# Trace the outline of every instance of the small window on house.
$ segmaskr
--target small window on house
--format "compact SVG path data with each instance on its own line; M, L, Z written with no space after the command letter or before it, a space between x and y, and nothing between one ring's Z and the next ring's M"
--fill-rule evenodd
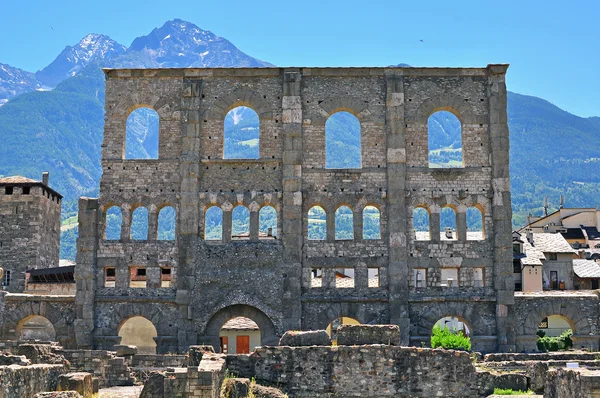
M156 111L148 107L141 107L131 112L127 118L126 125L125 159L158 159L159 137L159 116Z
M416 289L420 289L428 287L427 286L427 269L423 268L416 268L418 269L413 269L413 280L414 286Z
M326 212L322 207L318 206L314 206L309 209L307 216L308 216L308 240L326 240Z
M477 288L484 287L485 271L483 267L477 267L473 269L473 286Z
M345 206L341 206L336 210L335 215L335 240L350 240L354 239L353 224L353 215L352 211L349 207Z
M30 190L31 188L26 186L22 188L22 194L24 195L28 195L30 194Z
M441 268L441 286L450 288L459 287L458 272L458 268Z
M547 253L548 255L548 260L552 261L556 261L557 259L557 253Z
M522 265L520 260L513 260L513 273L516 273L521 274L522 272Z
M223 212L221 208L217 206L212 206L206 210L205 215L205 240L222 240L223 226Z
M4 275L2 279L2 286L9 286L11 281L11 271L9 270L5 270Z
M466 213L467 233L467 240L484 240L484 233L483 224L484 220L482 211L478 207L472 206L467 209Z
M439 111L432 114L428 120L428 133L429 165L430 168L459 168L463 167L462 137L462 128L460 120L452 113L447 111Z
M162 267L161 270L161 287L163 288L167 288L172 287L172 269L169 267Z
M144 207L139 207L134 210L132 215L131 222L130 236L132 240L148 240L148 209Z
M5 189L5 194L8 195L13 195L13 190L15 189L11 186L6 186Z
M376 288L380 287L380 269L378 268L373 267L371 268L372 267L368 268L368 287L371 288Z
M158 240L175 240L176 218L176 214L175 209L171 206L166 206L161 209L158 216L158 227L157 236Z
M513 254L518 254L516 255L522 254L521 248L521 244L519 243L513 243Z
M442 240L457 240L456 221L456 213L454 209L450 207L443 207L440 212L440 231Z
M105 240L120 240L121 234L122 220L122 216L121 209L116 206L112 206L107 210L105 218L105 227L106 225L105 234Z
M413 228L415 232L415 236L416 240L431 240L430 227L430 215L428 210L422 207L418 207L413 210Z
M250 235L250 214L249 209L242 205L239 205L233 209L232 214L232 239L249 239Z
M106 267L104 270L104 287L108 287L112 288L116 287L116 269L113 267Z
M311 271L310 287L312 288L316 288L323 287L323 269L321 268L312 268Z
M264 239L271 239L277 237L277 213L274 207L270 206L265 206L260 209L259 216L259 238Z
M335 276L336 288L355 288L355 277L353 268L335 268Z
M325 126L325 140L326 168L338 169L357 168L361 168L361 128L359 120L349 112L341 111L333 114L327 119Z
M260 156L260 145L259 140L260 136L259 127L259 118L257 113L251 108L244 106L239 106L229 111L226 116L224 122L224 134L223 159L258 159Z
M130 267L130 288L147 288L147 283L146 268L144 267Z
M380 214L380 210L373 206L366 206L363 210L363 239L367 240L374 239L381 239Z

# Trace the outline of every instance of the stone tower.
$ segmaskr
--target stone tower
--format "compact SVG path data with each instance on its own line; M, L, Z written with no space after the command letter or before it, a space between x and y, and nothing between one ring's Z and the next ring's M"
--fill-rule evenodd
M44 173L41 181L34 180L19 176L0 178L0 267L4 268L5 274L2 280L3 289L12 292L22 292L24 288L25 274L26 269L47 268L59 265L60 228L61 206L62 195L48 186L48 173Z

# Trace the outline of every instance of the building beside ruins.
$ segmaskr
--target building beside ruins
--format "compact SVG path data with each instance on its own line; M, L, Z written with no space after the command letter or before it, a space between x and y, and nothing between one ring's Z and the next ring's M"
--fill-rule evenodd
M111 349L118 343L130 341L126 331L144 329L144 347L161 353L186 351L192 343L223 347L222 328L231 318L247 317L258 326L261 345L274 344L286 330L326 329L334 320L349 319L362 323L399 325L402 345L428 343L432 327L440 320L456 319L469 331L474 351L535 350L536 332L542 319L555 314L570 320L576 346L598 347L598 294L590 291L576 297L514 293L505 74L508 65L490 65L484 68L279 68L106 70L106 113L99 198L80 198L76 271L76 295L4 295L5 316L0 323L3 338L18 338L24 318L44 316L56 327L56 339L67 347ZM428 119L438 111L452 112L460 122L461 159L451 168L436 168L429 156ZM259 130L256 157L226 156L225 116L239 105L250 108L257 114ZM358 161L342 167L329 160L329 119L338 112L346 112L359 124ZM158 114L158 152L153 159L131 159L127 123L134 111L144 108ZM174 215L175 234L164 233L165 214ZM234 213L247 216L247 230L240 231ZM479 218L479 232L468 227L468 213ZM349 226L349 233L336 233L341 219ZM270 227L263 228L263 215L270 210ZM449 211L456 227L442 224ZM415 226L426 217L427 231ZM134 231L140 224L147 226L142 234ZM221 227L214 232L215 217Z

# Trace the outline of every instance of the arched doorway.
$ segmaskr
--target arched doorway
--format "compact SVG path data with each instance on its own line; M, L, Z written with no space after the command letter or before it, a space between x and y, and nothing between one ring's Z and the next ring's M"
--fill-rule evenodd
M434 327L438 326L441 328L448 328L449 331L455 334L461 332L464 336L469 337L471 334L471 330L465 322L459 318L454 316L448 316L442 318L435 323Z
M235 319L232 323L238 323L238 318L246 318L258 327L258 334L251 323L245 320L242 327L246 329L237 329L239 330L246 330L245 335L238 331L236 335L248 336L249 343L248 350L253 346L253 342L259 341L254 347L262 345L277 345L280 337L277 333L274 325L270 318L260 310L252 306L239 304L226 307L220 310L213 315L208 322L204 330L204 334L198 337L199 343L203 344L212 345L219 353L223 344L221 339L222 335L222 330L224 326L231 327L229 322ZM232 347L228 337L227 346L228 352L232 354ZM247 334L252 330L253 339ZM236 343L235 351L239 352L238 348ZM240 343L245 344L245 342Z
M337 330L340 326L345 325L359 325L360 323L359 321L353 318L347 317L342 316L333 320L327 327L326 330L330 337L333 345L337 345Z
M118 334L121 338L120 344L129 345L133 345L137 347L140 354L156 354L156 347L157 345L154 338L158 336L155 326L147 319L141 316L133 316L122 323L118 330Z
M18 340L29 340L52 341L56 341L56 332L54 327L48 319L42 316L36 315L32 315L20 321L17 327Z
M563 333L569 330L573 329L569 320L565 317L561 315L555 314L547 317L543 319L540 323L538 327L538 333L543 332L545 336L554 337L559 336Z
M259 326L255 322L248 318L244 317L236 317L227 321L220 330L219 338L221 343L220 347L222 353L237 354L248 354L261 344L261 334Z

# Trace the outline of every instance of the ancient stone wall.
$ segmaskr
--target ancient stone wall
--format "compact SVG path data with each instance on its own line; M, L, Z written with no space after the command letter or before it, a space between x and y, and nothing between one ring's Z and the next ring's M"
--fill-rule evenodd
M37 182L13 184L9 183L3 183L0 179L0 265L8 274L4 281L11 280L3 288L10 292L24 292L25 270L53 267L59 266L61 196L41 183Z
M36 365L22 366L17 365L5 366L0 366L0 398L33 398L36 393L48 391L55 391L57 386L58 376L66 372L63 365L35 364Z
M506 109L505 65L491 65L486 68L453 69L435 68L313 68L106 70L106 119L102 158L103 172L99 199L80 200L77 280L78 342L81 346L110 348L116 342L119 326L130 316L142 316L152 321L158 332L158 351L185 350L189 344L204 343L219 346L219 329L230 317L247 316L260 325L263 344L275 343L285 330L322 329L339 316L352 317L363 323L392 323L400 326L402 344L421 344L439 317L457 316L472 329L475 349L489 350L514 348L515 340L511 334L512 304L511 220ZM439 109L453 112L462 122L463 168L429 169L427 118ZM327 169L325 143L327 118L339 111L351 112L361 124L361 167L357 169ZM243 104L259 114L259 159L224 159L224 119L228 111ZM142 160L125 159L126 120L132 109L149 106L160 115L158 159ZM175 241L157 241L157 216L163 206L172 206L178 215ZM326 210L326 240L308 240L308 210L316 204ZM335 240L335 211L344 204L353 211L354 239ZM205 211L214 205L223 211L223 239L205 240ZM270 205L277 211L277 239L266 239L258 234L259 210ZM424 207L430 214L431 233L429 241L418 241L412 226L413 208ZM364 207L373 206L380 210L380 239L362 238ZM148 239L134 241L130 234L132 213L141 206L148 208ZM250 211L249 236L232 238L232 210L243 205ZM484 231L482 240L469 240L466 228L466 210L473 205L481 211ZM120 208L123 219L120 240L105 240L106 212L113 206ZM457 213L457 229L453 240L441 239L440 210L449 206ZM355 270L354 288L338 288L335 282L336 267ZM145 268L146 288L133 287L131 269ZM456 286L447 288L440 275L448 268L457 270ZM172 269L174 280L170 287L160 287L160 272L165 266ZM425 283L416 287L413 276L417 270L427 272ZM314 269L323 274L321 286L310 283ZM105 271L115 268L115 281L105 285ZM367 275L378 274L376 284Z

